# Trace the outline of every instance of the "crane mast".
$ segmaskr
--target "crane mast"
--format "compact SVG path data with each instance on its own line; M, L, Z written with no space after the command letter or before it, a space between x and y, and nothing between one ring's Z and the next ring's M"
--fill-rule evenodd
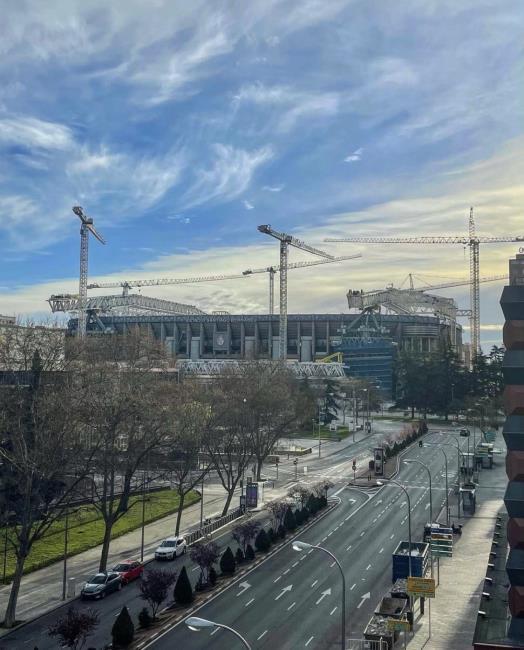
M471 339L472 355L480 354L480 300L479 277L480 255L480 244L524 242L524 236L505 235L494 237L477 236L473 212L471 207L469 217L469 229L468 236L430 236L408 237L359 237L327 238L323 241L331 242L375 243L386 244L461 244L469 247L470 255L470 281L471 285L470 296L471 303L470 307L471 313L470 321L471 327Z
M271 236L279 241L280 255L279 263L280 267L280 302L279 325L279 358L283 360L287 359L287 281L288 259L288 249L290 245L331 261L334 261L334 256L315 248L296 238L288 234L274 230L270 225L260 225L258 228L259 232Z

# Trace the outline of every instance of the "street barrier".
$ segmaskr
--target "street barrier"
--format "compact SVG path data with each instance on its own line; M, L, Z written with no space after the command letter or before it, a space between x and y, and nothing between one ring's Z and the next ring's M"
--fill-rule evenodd
M198 540L203 539L210 535L218 529L243 515L245 511L241 508L237 507L226 515L215 519L211 522L206 524L200 528L185 535L186 540L188 545L194 544Z

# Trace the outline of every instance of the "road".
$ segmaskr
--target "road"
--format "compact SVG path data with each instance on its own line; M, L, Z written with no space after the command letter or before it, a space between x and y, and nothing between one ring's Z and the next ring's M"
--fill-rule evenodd
M340 505L303 536L305 541L324 544L342 560L348 582L348 607L352 636L360 635L380 596L389 584L391 553L401 539L407 539L406 519L407 506L400 490L391 486L384 487L375 495L343 487L352 475L351 466L353 458L360 464L369 458L369 448L375 443L371 437L354 444L338 445L336 451L329 452L327 444L320 459L308 458L308 473L299 477L309 483L329 478L337 485L331 493L339 492ZM340 578L325 557L297 554L288 546L249 575L246 591L237 597L238 587L230 588L200 611L200 615L233 625L248 635L257 648L281 647L336 648L340 609ZM108 642L113 621L123 605L127 605L134 619L145 603L140 598L138 583L133 583L101 602L77 604L82 608L93 607L100 612L101 622L95 634L89 638L88 645L101 647ZM38 646L39 650L56 647L56 642L46 636L50 624L65 613L65 606L5 636L0 643L0 648ZM193 634L183 626L179 626L155 644L155 648L179 647L198 648L234 648L235 641L221 631L210 637L208 633ZM427 479L423 468L411 465L402 468L401 477L412 490L414 540L419 538L427 516ZM420 457L430 464L434 478L434 509L444 499L442 455L434 449L415 447L409 453L409 457ZM179 570L184 562L194 583L199 572L185 556L172 563L162 563L161 567ZM288 472L291 483L295 475L291 463L285 463L281 471ZM223 547L231 542L230 533L225 533L217 540ZM298 626L295 611L301 619Z
M197 615L232 626L247 638L256 649L283 650L301 648L328 650L340 647L340 616L341 582L337 567L317 550L303 554L293 551L290 542L284 549L199 610ZM360 638L365 627L380 598L391 584L391 554L399 542L407 538L407 503L403 492L393 485L385 485L370 496L351 488L342 488L339 493L340 505L300 538L307 542L323 545L336 555L343 567L347 582L348 637ZM161 635L147 647L162 650L175 647L212 650L231 650L242 646L226 631L193 633L182 623ZM429 507L427 482L424 469L415 464L401 467L400 478L412 497L412 524L414 541L421 538ZM442 455L436 449L415 447L407 452L406 457L420 459L428 464L434 477L433 497L435 510L445 502ZM247 582L249 587L240 587L240 582Z

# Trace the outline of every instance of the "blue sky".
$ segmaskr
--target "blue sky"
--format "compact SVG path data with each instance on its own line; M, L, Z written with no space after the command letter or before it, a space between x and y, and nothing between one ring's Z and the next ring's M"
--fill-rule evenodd
M0 313L44 314L49 294L77 290L79 226L70 206L81 204L107 240L107 246L91 245L90 276L97 279L178 276L233 272L277 262L277 243L257 233L256 225L267 222L319 246L325 236L379 234L461 234L466 229L469 206L474 205L481 234L523 234L522 204L523 48L524 5L516 0L300 0L107 2L103 1L7 2L0 29ZM345 294L348 288L373 288L400 282L409 271L436 277L465 277L469 268L461 247L404 248L322 244L338 254L364 253L362 260L297 271L290 278L290 311L346 311ZM257 276L245 281L150 289L148 294L193 303L207 310L265 312L267 277ZM483 342L500 340L499 284L482 289ZM505 273L514 245L485 247L481 255L482 274ZM445 291L467 308L467 288ZM297 250L291 259L307 259Z

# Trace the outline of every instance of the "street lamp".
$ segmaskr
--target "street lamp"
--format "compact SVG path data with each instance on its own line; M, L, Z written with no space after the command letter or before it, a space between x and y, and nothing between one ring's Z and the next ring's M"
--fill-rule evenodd
M448 475L448 460L447 455L440 445L438 445L435 443L423 443L421 446L425 447L430 446L437 446L443 454L445 462L445 475L446 497L446 518L447 526L449 527L450 520L449 501Z
M325 548L320 546L311 544L297 540L295 540L292 545L293 550L300 552L306 551L314 549L321 551L328 555L336 564L339 568L342 580L342 599L341 622L341 646L342 650L345 650L346 626L346 585L344 573L341 565L337 558L329 551Z
M408 549L409 555L408 574L411 578L412 574L412 545L411 522L411 503L409 494L407 490L404 485L394 479L384 479L380 481L377 481L377 485L381 486L389 483L393 483L403 490L404 494L406 495L408 508Z
M432 482L431 473L429 468L426 464L421 461L417 459L404 459L404 464L411 464L415 463L420 465L427 471L429 480L429 493L430 515L430 521L433 526L433 522L432 487Z
M230 632L236 636L243 644L248 650L251 650L251 647L244 637L241 636L237 631L230 627L220 623L215 622L205 619L197 617L188 617L184 622L191 631L199 631L203 629L218 628L224 629Z

